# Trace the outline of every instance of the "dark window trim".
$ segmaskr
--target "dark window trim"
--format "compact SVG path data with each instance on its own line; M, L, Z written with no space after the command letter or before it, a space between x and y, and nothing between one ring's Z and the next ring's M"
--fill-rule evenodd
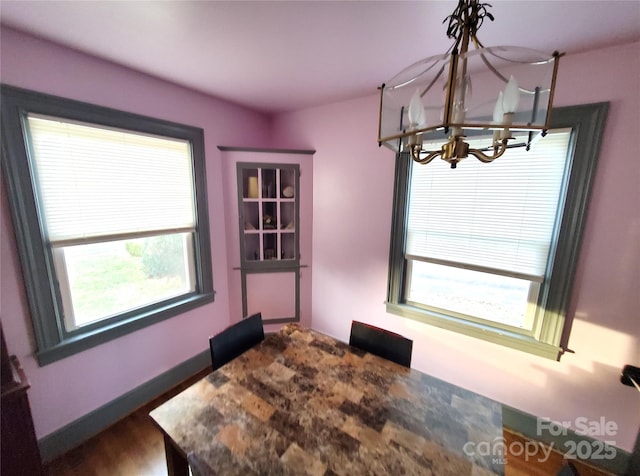
M590 194L595 174L609 103L597 103L585 105L553 108L550 129L572 128L574 137L570 146L573 153L564 208L556 227L556 240L546 279L548 286L543 286L541 299L544 304L544 315L538 338L505 331L497 327L481 325L412 306L403 302L404 286L407 276L407 267L404 255L407 214L409 178L412 164L408 153L398 153L396 163L390 247L387 298L387 312L538 355L556 360L567 350L572 317L567 314L586 218Z
M40 365L45 365L151 325L213 301L214 297L208 210L203 129L162 120L14 87L2 84L1 89L2 111L2 168L11 210L16 239L37 348L36 355ZM59 299L54 297L57 292L49 247L44 242L38 220L37 205L29 168L22 120L29 112L180 139L187 140L192 144L194 183L196 194L197 225L194 242L196 261L196 293L146 307L135 313L123 313L121 320L110 319L97 329L93 325L88 329L65 337L57 311Z

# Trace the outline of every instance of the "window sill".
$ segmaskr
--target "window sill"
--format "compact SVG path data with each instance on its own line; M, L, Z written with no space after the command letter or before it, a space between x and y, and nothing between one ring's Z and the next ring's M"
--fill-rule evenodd
M197 307L214 301L214 293L205 293L203 294L190 295L181 299L162 306L157 306L150 310L113 323L107 324L97 329L93 329L78 333L63 339L58 344L38 351L36 356L40 366L44 366L54 362L131 333L180 314Z
M386 302L386 312L423 323L462 334L538 356L558 361L563 352L562 348L539 341L532 337L477 323L463 320L428 311L404 304L394 304Z

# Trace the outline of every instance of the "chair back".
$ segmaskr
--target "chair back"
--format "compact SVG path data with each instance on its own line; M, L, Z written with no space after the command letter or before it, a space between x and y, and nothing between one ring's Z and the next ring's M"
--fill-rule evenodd
M349 345L356 347L409 368L411 363L413 341L395 333L357 321L352 321Z
M225 329L209 339L213 370L216 370L254 346L264 340L264 331L261 313L256 313Z

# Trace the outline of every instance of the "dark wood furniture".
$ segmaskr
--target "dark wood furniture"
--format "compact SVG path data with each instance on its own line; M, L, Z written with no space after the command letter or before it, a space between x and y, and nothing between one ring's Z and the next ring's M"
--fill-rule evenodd
M2 349L1 354L1 399L0 403L1 423L0 435L1 447L1 476L39 476L43 474L40 455L27 394L29 383L23 370L16 356L9 356L3 333L0 327Z
M245 318L241 321L228 327L219 333L209 339L210 348L213 370L216 370L254 346L264 340L264 330L261 313L257 313Z
M401 474L476 475L503 474L502 458L475 450L480 442L488 446L502 439L502 409L499 403L409 368L405 367L296 324L288 324L280 332L268 335L263 341L149 413L164 435L169 475L188 475L187 454L193 462L194 456L204 474L244 475L251 474L361 474L376 475Z
M411 367L412 349L413 341L401 335L371 325L356 321L352 321L349 344L386 359L407 367Z

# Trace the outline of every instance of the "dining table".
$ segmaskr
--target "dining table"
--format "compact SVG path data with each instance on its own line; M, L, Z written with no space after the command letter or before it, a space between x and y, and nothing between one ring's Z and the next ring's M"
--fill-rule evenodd
M224 475L426 475L476 476L504 474L504 461L498 450L503 442L501 405L495 401L412 368L402 366L347 344L327 335L293 323L285 325L279 332L267 335L263 341L151 411L150 416L163 434L169 476L189 475L189 462L197 461L199 474Z

